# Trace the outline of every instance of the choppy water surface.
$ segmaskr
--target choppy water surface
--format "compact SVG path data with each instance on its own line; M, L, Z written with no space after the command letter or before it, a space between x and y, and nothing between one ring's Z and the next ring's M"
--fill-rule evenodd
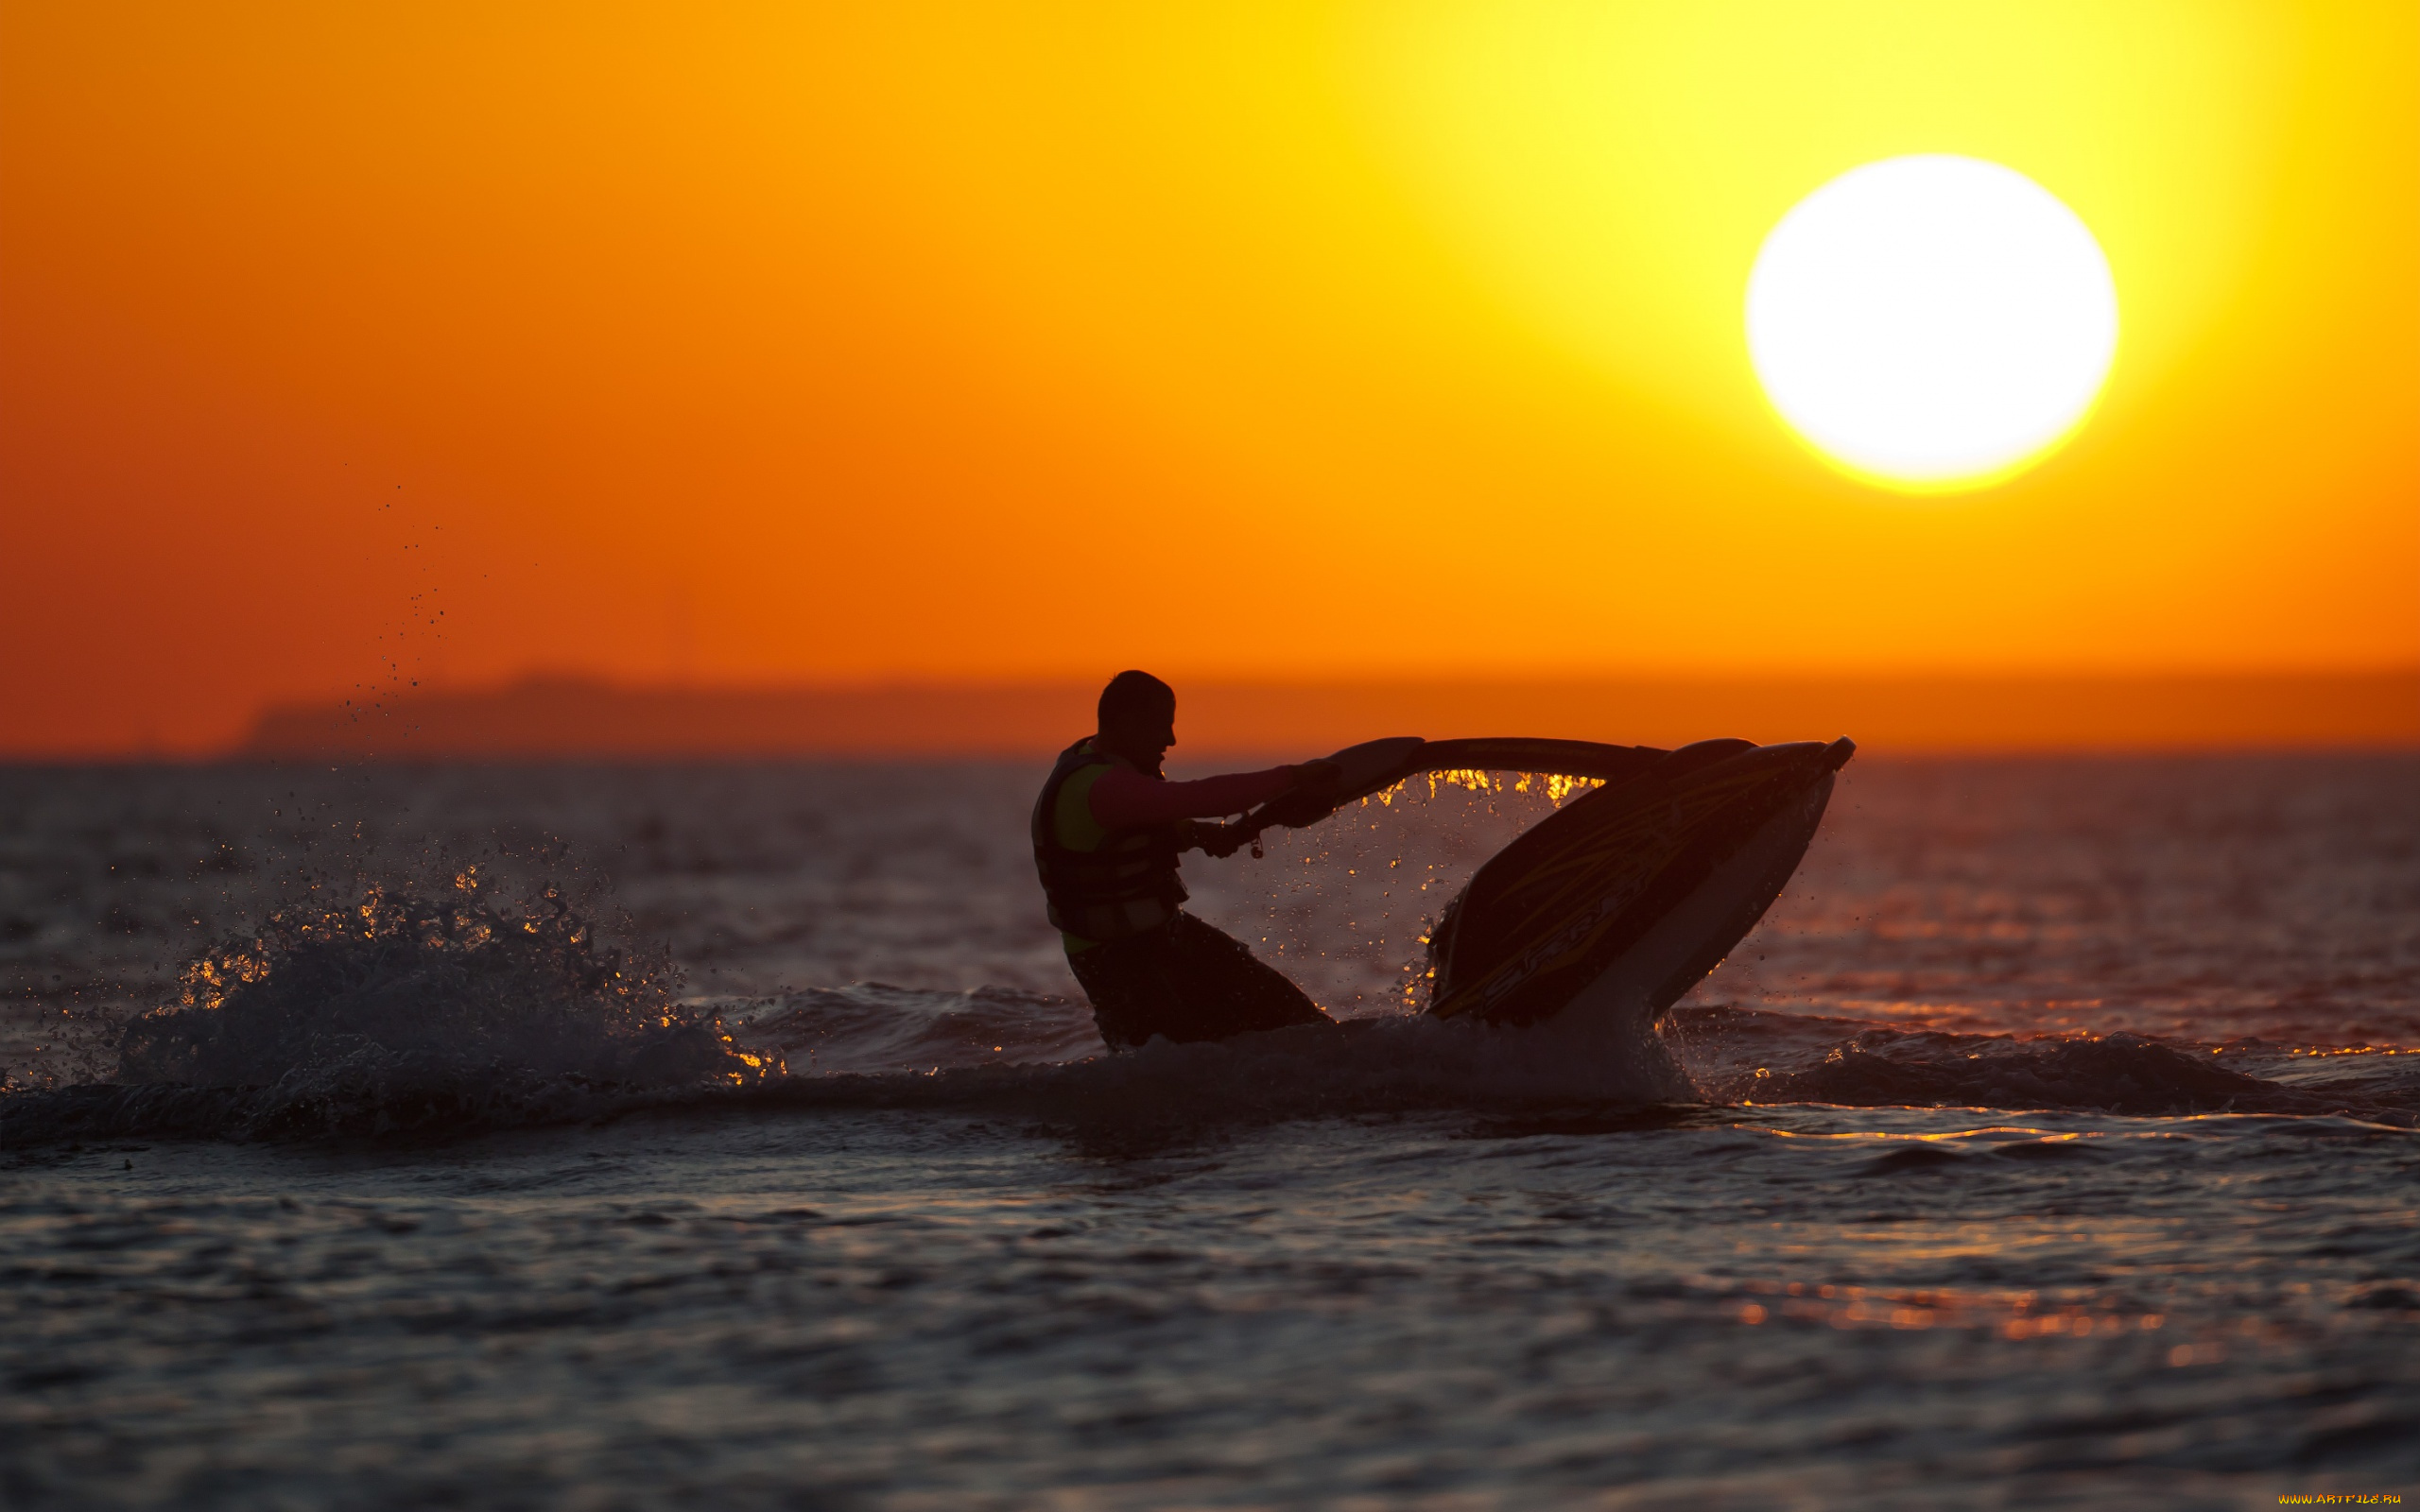
M0 956L11 992L0 1119L0 1500L9 1504L964 1507L2274 1505L2280 1493L2420 1490L2420 761L2317 759L1852 765L1799 883L1667 1031L1695 1093L1675 1098L1552 1036L1475 1033L1408 1015L1421 925L1483 855L1546 810L1541 794L1409 793L1226 864L1191 863L1199 910L1266 949L1350 1022L1344 1029L1104 1057L1037 914L1020 812L1039 773L1011 766L0 772ZM244 1033L87 1058L90 1016L173 1005L229 939L214 1009ZM316 954L268 948L355 905L372 881L389 911Z

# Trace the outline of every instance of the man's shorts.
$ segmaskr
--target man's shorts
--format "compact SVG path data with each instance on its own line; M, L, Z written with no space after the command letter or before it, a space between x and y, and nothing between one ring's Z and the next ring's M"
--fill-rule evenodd
M1243 1033L1331 1021L1301 989L1275 970L1255 958L1244 944L1182 910L1167 922L1128 938L1108 942L1071 955L1068 963L1091 1001L1101 1036L1114 1051L1139 1047L1157 1034L1178 1042L1214 1040Z

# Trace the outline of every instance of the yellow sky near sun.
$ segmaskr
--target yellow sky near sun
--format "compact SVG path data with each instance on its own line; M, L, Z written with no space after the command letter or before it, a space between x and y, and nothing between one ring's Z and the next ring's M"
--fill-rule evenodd
M1814 668L2360 666L2420 659L2420 11L2406 4L1425 4L734 8L531 5L8 7L0 20L0 495L35 577L0 608L0 633L40 652L0 672L9 749L223 736L262 698L337 693L393 665L465 681L544 668L731 679L1085 675L1107 663L1238 676ZM2007 163L2075 208L2110 255L2124 329L2106 400L2071 446L2007 486L1941 500L1885 494L1832 473L1788 437L1756 392L1738 322L1744 282L1764 232L1803 195L1861 161L1939 150Z
M2304 28L2282 9L2152 0L2120 6L2033 0L1945 6L1910 0L1811 6L1780 0L1710 0L1688 6L1602 7L1562 3L1388 8L1374 36L1374 79L1410 177L1435 193L1439 215L1542 329L1555 332L1646 402L1689 407L1748 439L1768 435L1738 335L1741 293L1762 237L1809 190L1859 164L1913 153L1958 153L2008 164L2047 187L2085 219L2112 262L2126 316L2125 391L2147 394L2223 315L2260 243L2290 128Z

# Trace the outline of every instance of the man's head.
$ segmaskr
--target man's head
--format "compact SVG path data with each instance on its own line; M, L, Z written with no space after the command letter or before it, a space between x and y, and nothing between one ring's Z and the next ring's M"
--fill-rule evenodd
M1102 691L1098 707L1098 735L1100 745L1149 771L1157 772L1167 748L1175 743L1174 721L1176 700L1173 689L1153 676L1134 669L1118 673Z

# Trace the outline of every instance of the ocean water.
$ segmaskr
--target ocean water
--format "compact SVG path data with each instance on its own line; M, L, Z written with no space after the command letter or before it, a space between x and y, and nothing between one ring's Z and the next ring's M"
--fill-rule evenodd
M1410 789L1226 863L1189 862L1198 912L1256 944L1337 1012L1342 1026L1107 1057L1038 914L1022 825L1039 768L1018 765L0 769L0 1504L15 1507L2250 1507L2306 1493L2420 1494L2420 758L2388 756L1853 763L1798 880L1738 953L1674 1012L1659 1055L1551 1032L1484 1032L1418 1017L1420 935L1462 876L1550 804L1544 790Z

